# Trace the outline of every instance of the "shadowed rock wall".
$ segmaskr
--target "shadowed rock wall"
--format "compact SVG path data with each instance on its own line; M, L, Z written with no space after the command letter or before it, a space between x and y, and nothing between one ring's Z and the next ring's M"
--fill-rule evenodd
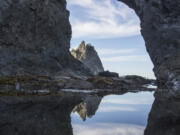
M70 70L83 72L85 70L82 64L78 61L73 58L69 52L71 35L71 27L69 21L69 13L66 9L66 0L0 0L0 76L9 76L19 74L33 74L50 75L54 75L61 71L65 69Z

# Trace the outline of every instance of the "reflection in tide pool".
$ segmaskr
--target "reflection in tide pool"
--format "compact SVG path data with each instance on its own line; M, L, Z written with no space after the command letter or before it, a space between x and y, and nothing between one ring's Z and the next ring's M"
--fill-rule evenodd
M153 93L151 92L141 92L137 93L127 93L123 95L111 95L103 97L93 96L88 97L84 102L74 108L73 112L71 115L74 135L143 135L145 127L146 127L147 123L148 115L150 111L152 104L154 100Z

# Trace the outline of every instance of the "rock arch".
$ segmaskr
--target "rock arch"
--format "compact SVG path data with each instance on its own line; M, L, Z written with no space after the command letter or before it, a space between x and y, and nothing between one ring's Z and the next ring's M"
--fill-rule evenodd
M117 0L123 2L129 6L130 8L134 9L136 13L139 17L141 22L141 32L144 39L145 40L146 48L154 65L154 71L157 78L159 88L172 88L175 90L180 90L180 35L180 1L178 0L124 0Z

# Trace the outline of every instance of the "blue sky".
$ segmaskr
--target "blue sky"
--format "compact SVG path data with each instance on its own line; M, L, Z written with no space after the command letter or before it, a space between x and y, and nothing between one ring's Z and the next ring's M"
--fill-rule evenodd
M115 0L67 0L67 7L70 12L70 20L72 27L72 33L71 48L76 48L80 43L83 39L87 43L91 43L96 49L102 61L104 68L111 71L117 72L121 75L130 75L134 74L139 75L150 78L154 78L154 75L152 71L153 66L151 61L146 51L144 41L140 33L140 23L138 18L134 11L128 7L124 4Z

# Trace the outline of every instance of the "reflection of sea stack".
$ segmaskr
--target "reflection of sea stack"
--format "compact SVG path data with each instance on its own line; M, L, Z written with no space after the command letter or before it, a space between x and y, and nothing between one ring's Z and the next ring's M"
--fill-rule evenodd
M80 61L87 67L88 67L93 74L96 75L100 72L103 72L104 70L102 63L98 55L98 54L93 46L90 44L85 45L85 43L86 42L82 41L78 48L76 50L72 50L71 52L74 57Z
M80 105L75 106L75 109L74 107L73 112L77 112L79 114L83 121L87 120L86 119L87 111L86 103L83 102L79 104Z
M87 116L88 117L90 118L95 115L95 114L98 109L100 103L102 99L102 97L94 96L90 96L86 97L84 101L78 105L73 109L73 112L77 112L83 120L84 121L85 121Z

